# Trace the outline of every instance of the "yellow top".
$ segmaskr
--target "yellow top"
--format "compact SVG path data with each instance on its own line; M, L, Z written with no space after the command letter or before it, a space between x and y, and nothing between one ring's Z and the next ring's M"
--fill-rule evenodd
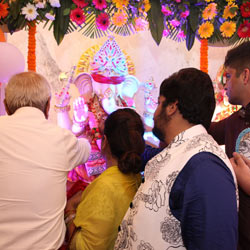
M118 228L141 182L141 178L140 174L124 174L120 172L117 166L114 166L107 169L84 190L81 201L77 209L76 216L74 222L76 227L80 227L73 238L70 248L71 250L96 249L94 250L109 249L113 249L118 232Z

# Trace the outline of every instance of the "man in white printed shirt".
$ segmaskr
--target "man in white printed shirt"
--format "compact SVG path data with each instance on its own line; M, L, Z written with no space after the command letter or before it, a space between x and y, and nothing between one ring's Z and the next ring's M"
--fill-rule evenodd
M16 75L11 78L6 88L5 95L5 105L8 116L4 116L0 117L0 136L1 140L0 147L0 249L13 249L17 250L25 249L46 250L57 249L62 245L66 231L64 221L64 210L66 202L66 189L67 173L76 166L87 161L90 153L90 146L87 140L83 139L78 139L69 131L51 123L47 120L50 105L51 93L49 84L44 77L34 72L25 72Z
M205 130L209 127L215 106L215 102L212 81L206 73L194 68L187 68L179 71L163 81L160 87L159 102L154 115L154 125L153 132L160 140L165 142L168 146L148 162L145 168L145 180L138 190L120 226L120 231L116 242L115 249L135 249L140 250L144 249L157 250L165 249L172 250L237 250L237 225L238 221L236 192L237 188L234 172L227 156L213 139Z

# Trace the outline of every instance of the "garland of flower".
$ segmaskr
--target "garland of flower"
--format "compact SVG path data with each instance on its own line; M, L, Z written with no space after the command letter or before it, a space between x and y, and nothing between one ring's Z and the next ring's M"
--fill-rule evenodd
M36 23L34 22L32 22L28 24L29 28L28 39L28 70L32 71L36 71L36 36L35 38L36 30Z
M4 33L0 27L0 42L6 42L6 39Z
M201 42L200 53L200 70L206 73L208 73L208 40L206 39L201 39L200 42Z
M0 42L6 42L6 39L4 34L1 28L0 29ZM1 81L0 83L0 88L1 86Z

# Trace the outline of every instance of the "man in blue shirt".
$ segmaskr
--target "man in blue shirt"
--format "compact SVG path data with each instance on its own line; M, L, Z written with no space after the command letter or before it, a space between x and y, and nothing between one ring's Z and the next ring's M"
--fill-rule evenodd
M210 125L215 106L214 92L210 77L205 73L193 68L188 68L181 70L163 81L160 88L159 103L154 115L154 133L160 140L165 142L168 146L148 162L145 169L145 181L139 189L121 224L119 233L116 243L115 249L164 249L235 250L237 246L237 227L238 223L237 214L236 185L235 176L228 158L211 136L207 134L206 130Z

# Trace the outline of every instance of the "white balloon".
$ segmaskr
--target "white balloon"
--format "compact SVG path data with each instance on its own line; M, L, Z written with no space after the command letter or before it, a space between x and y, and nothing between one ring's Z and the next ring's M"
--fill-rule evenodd
M11 44L6 42L0 42L0 82L5 83L7 83L10 78L15 74L23 72L25 67L25 60L23 55L19 50L18 48Z

